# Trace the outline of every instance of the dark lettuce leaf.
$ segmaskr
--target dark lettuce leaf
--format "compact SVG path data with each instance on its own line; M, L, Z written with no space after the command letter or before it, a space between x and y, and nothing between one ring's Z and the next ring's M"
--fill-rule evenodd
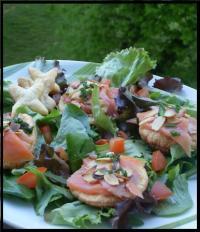
M127 90L125 87L120 87L122 88L119 88L118 94L116 98L115 97L115 102L117 107L117 111L119 115L117 118L119 120L123 121L127 119L129 119L135 117L138 112L140 112L140 109L135 103L132 99L131 96L128 95Z
M153 75L149 72L150 73L146 73L146 75L139 80L136 85L141 88L146 87L147 86L149 81L153 78Z
M63 160L58 157L55 153L53 148L45 144L42 144L40 154L38 158L34 160L34 164L39 167L43 166L47 168L49 170L56 175L60 176L66 179L69 177L70 173L69 167L67 163Z
M180 78L172 77L163 77L165 78L161 79L155 81L153 86L156 88L166 91L171 92L176 92L181 91L181 90L183 86L183 85Z
M115 229L130 229L133 225L134 227L134 221L132 220L130 220L129 221L131 213L133 215L140 213L150 214L157 203L153 197L147 192L145 192L143 193L144 199L139 198L137 197L134 199L128 199L116 204L116 209L114 218L112 220L112 228ZM137 222L139 220L138 218Z

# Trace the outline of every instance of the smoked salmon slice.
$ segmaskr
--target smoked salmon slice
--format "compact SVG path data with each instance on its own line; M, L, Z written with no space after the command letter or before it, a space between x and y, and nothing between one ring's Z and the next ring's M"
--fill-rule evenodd
M4 130L3 141L3 164L4 168L13 168L18 167L25 163L25 162L33 160L34 157L31 151L30 150L30 146L16 135L12 130L8 129L9 130Z

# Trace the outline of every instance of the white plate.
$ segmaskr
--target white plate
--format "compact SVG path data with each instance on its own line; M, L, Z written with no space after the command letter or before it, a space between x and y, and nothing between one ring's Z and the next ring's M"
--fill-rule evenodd
M66 228L70 229L72 227L66 226L51 225L45 222L43 217L36 215L34 210L32 204L19 199L8 198L3 200L3 221L7 224L15 228L34 229L61 229ZM189 180L189 191L193 201L193 207L185 213L176 217L165 217L149 216L145 218L143 226L137 228L145 229L156 228L161 226L165 226L165 228L169 228L168 225L174 222L181 221L184 219L188 222L187 223L175 228L188 229L197 228L197 223L196 219L197 211L197 182L196 178L194 178ZM4 68L3 72L6 79L16 82L17 78L24 76L28 76L28 66L32 66L34 62L29 62L21 64L15 65ZM66 69L66 74L69 76L81 68L88 64L88 62L78 61L64 60L60 60L60 64L62 68ZM197 96L197 92L196 90L184 85L180 95L193 101L196 102ZM155 76L153 80L149 83L153 84L154 80L161 77ZM96 228L102 228L101 226L95 227Z

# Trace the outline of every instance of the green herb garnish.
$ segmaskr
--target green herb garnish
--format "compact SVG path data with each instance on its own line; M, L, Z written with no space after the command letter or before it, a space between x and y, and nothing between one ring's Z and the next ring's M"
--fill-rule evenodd
M92 84L88 84L86 81L82 83L83 86L80 90L80 97L84 100L88 100L92 93L92 88L95 86Z
M164 116L165 110L164 104L160 103L159 108L158 116Z
M176 127L178 125L174 123L168 123L164 125L166 126L164 127Z
M20 125L20 129L22 129L25 133L30 134L32 133L33 129L33 127L30 127L28 123L25 122L21 119L17 117L13 119L12 122L13 122Z
M178 131L174 130L173 130L170 132L172 136L177 137L175 136L180 136L180 133Z

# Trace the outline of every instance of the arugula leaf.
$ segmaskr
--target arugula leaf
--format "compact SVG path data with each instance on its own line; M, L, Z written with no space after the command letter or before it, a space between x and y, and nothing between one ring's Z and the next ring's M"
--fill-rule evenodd
M94 225L99 224L102 222L102 218L108 218L112 216L114 212L114 209L110 208L106 210L107 209L100 209L86 205L78 201L73 201L75 202L65 204L61 207L53 210L49 213L45 215L45 217L46 221L52 223L52 224L65 225L69 225L78 228L88 228L89 225L92 224Z
M5 80L3 79L3 95L2 93L3 97L3 113L10 112L12 111L12 107L14 103L14 101L10 94L8 90L9 86L12 82L7 80Z
M4 175L3 178L3 193L6 195L10 195L21 198L27 200L32 200L35 196L35 191L28 188L27 187L16 183L16 181L18 177L16 176L12 176Z
M173 216L178 215L186 211L192 207L193 203L190 195L188 191L188 184L185 175L178 175L174 180L172 189L173 195L167 199L159 203L153 210L154 213L159 216Z
M116 131L116 129L113 124L113 123L109 117L105 114L101 108L99 100L99 88L95 85L92 92L92 112L95 122L96 125L101 128L112 133L113 135Z
M130 47L130 48L122 50L119 52L112 52L105 57L101 66L97 68L96 73L99 76L107 79L111 79L112 85L116 87L123 86L125 86L129 84L134 84L150 70L156 67L156 60L151 60L147 52L142 48L134 48Z
M185 153L181 146L177 144L173 144L170 148L171 159L169 161L166 168L167 168L175 161L181 158L185 157Z

